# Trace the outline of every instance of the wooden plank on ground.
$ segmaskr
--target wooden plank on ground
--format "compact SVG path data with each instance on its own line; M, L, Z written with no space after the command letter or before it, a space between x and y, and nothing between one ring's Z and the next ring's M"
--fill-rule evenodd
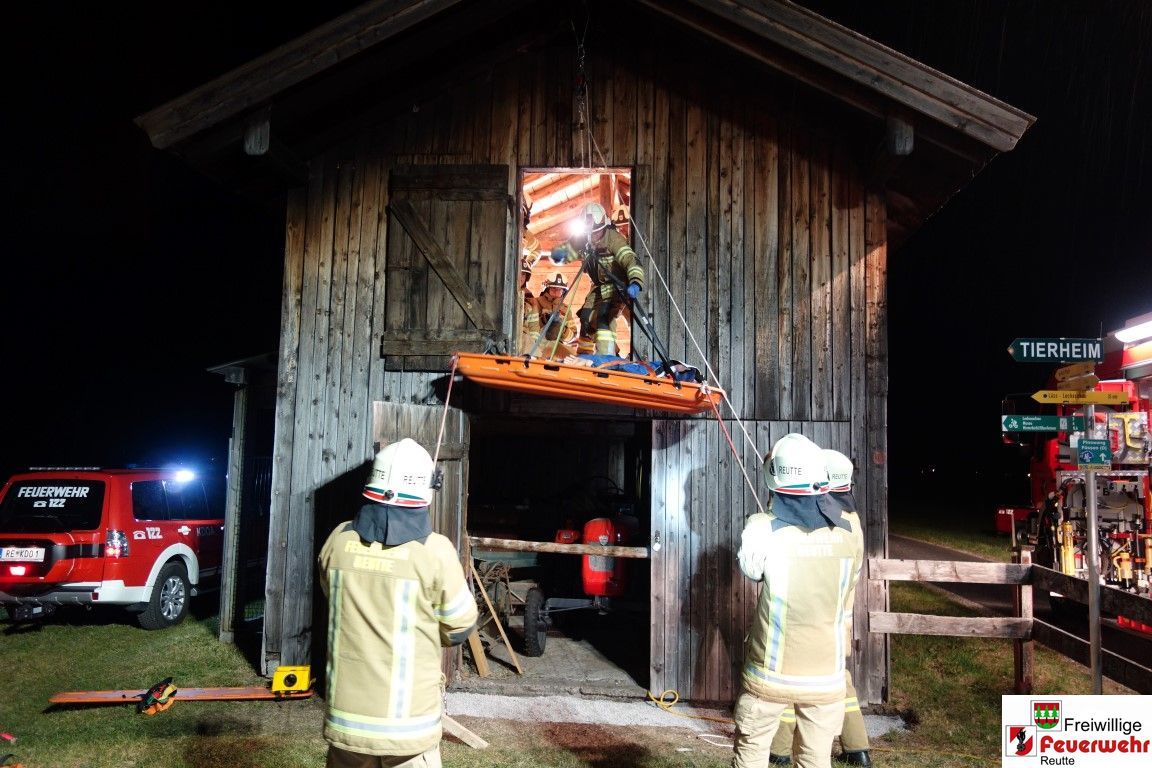
M490 673L490 669L485 651L477 630L475 628L468 637L468 642L478 673L482 677L488 677ZM493 615L493 620L499 623L499 619Z
M442 723L444 731L458 738L466 744L477 749L482 749L488 747L489 743L468 729L452 718L446 715L442 715Z

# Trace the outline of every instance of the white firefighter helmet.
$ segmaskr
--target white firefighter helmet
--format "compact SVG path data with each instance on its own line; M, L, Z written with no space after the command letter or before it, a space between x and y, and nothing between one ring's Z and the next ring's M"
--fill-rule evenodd
M778 439L764 464L766 483L769 489L777 493L791 495L822 495L828 492L829 484L824 455L821 448L806 437L798 433L790 433Z
M823 449L824 458L829 480L829 492L847 492L852 490L854 466L851 460L841 452L831 449Z
M363 495L370 500L392 506L413 508L428 506L432 500L434 476L434 463L427 450L409 437L385 446L376 456Z
M584 205L581 211L581 216L578 223L581 233L590 235L604 230L609 224L609 218L607 213L601 204L594 202L589 202Z

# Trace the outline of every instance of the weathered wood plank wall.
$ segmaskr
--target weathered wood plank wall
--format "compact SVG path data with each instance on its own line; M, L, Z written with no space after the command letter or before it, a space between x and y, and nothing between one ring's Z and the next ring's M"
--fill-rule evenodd
M774 80L739 91L705 76L727 65L682 45L630 44L625 51L588 50L587 132L580 129L572 48L543 49L487 70L464 86L416 105L412 111L313 161L310 184L289 201L265 657L265 667L307 661L311 584L316 490L369 461L373 447L368 415L372 402L433 403L432 382L444 372L387 371L378 353L386 298L397 294L390 254L389 177L395 169L426 164L507 164L509 202L515 199L519 168L603 165L634 167L632 211L636 245L649 271L644 298L673 357L713 368L739 420L725 422L757 484L760 457L785 431L798 430L855 458L870 557L886 555L886 257L883 196L867 192L846 138L805 114L804 106ZM714 420L657 421L663 441L653 460L653 530L662 530L666 554L653 560L653 644L662 648L653 687L676 687L685 698L724 700L734 697L753 590L737 572L734 557L745 516L757 510L751 493ZM505 291L504 308L513 307L516 234L474 244L465 222L440 221L436 237L469 249L470 271L483 291ZM886 640L868 636L857 620L858 688L864 701L880 701L887 678ZM409 293L435 316L457 319L450 299L432 278ZM885 610L887 594L881 582L861 596L870 610ZM412 252L409 268L428 271L419 254ZM704 583L724 584L724 589L702 591ZM500 318L510 333L511 313Z

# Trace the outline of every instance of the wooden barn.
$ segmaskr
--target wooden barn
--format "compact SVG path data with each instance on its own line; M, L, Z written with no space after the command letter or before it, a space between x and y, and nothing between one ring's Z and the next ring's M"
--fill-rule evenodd
M446 477L434 509L436 527L459 543L463 558L479 537L550 543L556 530L601 515L631 515L644 556L630 561L632 595L647 613L643 638L620 637L648 650L645 687L699 701L733 701L738 692L743 641L757 589L738 572L735 556L744 519L767 501L759 462L777 437L797 430L854 458L869 557L884 557L887 549L887 265L898 246L997 154L1013 149L1033 117L785 0L375 0L138 118L152 142L239 193L281 208L285 217L283 291L276 387L262 661L267 674L278 664L312 663L320 670L326 605L314 587L315 552L333 527L351 516L375 447L411 435L437 455ZM450 375L455 351L521 353L519 263L524 251L538 258L533 280L553 274L557 227L590 199L602 202L629 237L646 271L645 304L670 356L700 368L727 396L719 414L686 415L493 390ZM861 700L878 703L888 696L887 636L868 633L868 611L887 609L885 582L864 580L858 593L853 664ZM624 325L620 339L650 357L647 339Z

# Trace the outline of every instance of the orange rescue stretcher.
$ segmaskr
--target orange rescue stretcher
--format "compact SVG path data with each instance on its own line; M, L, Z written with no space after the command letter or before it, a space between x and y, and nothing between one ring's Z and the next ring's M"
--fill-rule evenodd
M482 385L537 395L581 400L637 408L669 411L688 414L700 413L718 407L723 398L723 390L704 383L676 380L669 376L659 375L648 366L650 372L642 374L601 367L585 366L523 356L458 352L455 356L455 364L458 371L467 378Z

